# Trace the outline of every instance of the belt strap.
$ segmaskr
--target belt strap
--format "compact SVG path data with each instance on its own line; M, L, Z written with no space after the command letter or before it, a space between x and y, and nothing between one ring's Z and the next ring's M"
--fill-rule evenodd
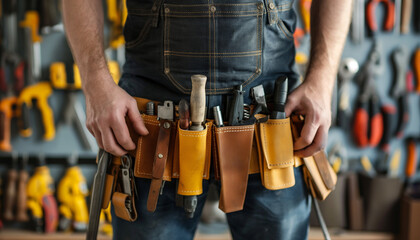
M161 186L162 184L164 172L165 167L168 156L170 139L171 131L171 122L163 119L160 123L160 125L155 154L154 158L152 174L152 181L150 186L147 204L147 211L154 212L156 208Z

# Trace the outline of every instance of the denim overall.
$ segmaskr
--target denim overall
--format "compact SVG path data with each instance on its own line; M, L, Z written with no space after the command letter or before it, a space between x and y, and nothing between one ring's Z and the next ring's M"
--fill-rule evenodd
M124 31L126 42L126 61L119 85L131 95L158 101L171 100L177 103L183 98L188 100L191 89L191 74L202 74L207 76L206 91L207 110L219 104L223 111L226 105L227 97L234 86L242 84L246 103L251 104L249 89L262 83L268 98L273 94L274 82L279 75L289 76L289 90L294 89L298 84L298 75L295 70L295 50L293 36L296 20L296 15L293 9L293 0L127 0L128 15ZM261 183L259 174L250 175L244 207L242 211L227 214L228 222L234 239L307 239L310 203L300 168L295 168L296 185L291 188L274 191L265 189ZM139 194L136 204L139 215L137 222L130 223L113 216L114 239L193 239L208 189L211 180L203 182L203 193L198 198L198 205L194 219L186 219L183 209L175 206L175 181L165 183L163 194L159 198L156 212L150 213L146 209L150 180L137 178L136 182ZM213 111L208 111L210 119Z

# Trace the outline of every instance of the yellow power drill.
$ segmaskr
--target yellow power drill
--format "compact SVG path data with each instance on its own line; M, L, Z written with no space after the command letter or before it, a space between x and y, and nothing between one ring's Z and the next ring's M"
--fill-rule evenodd
M74 231L81 232L86 231L89 218L88 207L87 208L86 198L88 195L88 191L86 181L79 167L77 166L72 166L67 169L66 173L59 183L57 191L57 195L60 206L59 205L60 221L59 226L60 230L69 231L72 227Z
M54 193L54 183L53 179L50 174L49 168L45 165L41 165L35 169L33 176L28 180L27 189L27 206L35 224L36 231L41 232L53 232L56 230L58 223L58 213L57 204L55 199L53 195Z

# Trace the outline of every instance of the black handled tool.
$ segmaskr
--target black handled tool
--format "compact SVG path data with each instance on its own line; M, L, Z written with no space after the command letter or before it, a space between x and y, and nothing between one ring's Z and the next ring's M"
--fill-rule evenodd
M234 94L233 100L230 106L229 117L228 122L230 126L240 125L240 123L243 119L244 111L244 105L243 96L244 92L242 89L242 85L238 85L237 87L236 85L233 91L233 96Z
M282 76L277 79L275 83L274 98L274 104L273 109L270 116L271 119L282 119L286 118L285 107L287 97L288 87L288 79L286 76Z

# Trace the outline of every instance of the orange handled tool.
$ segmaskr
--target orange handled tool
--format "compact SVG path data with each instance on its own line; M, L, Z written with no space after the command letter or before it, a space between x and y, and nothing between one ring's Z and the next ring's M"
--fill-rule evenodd
M384 30L389 31L391 31L394 26L395 18L395 6L393 1L389 0L370 0L368 4L367 3L366 16L367 24L372 32L377 32L378 28L376 21L376 17L375 12L376 8L380 2L384 3L386 7L386 17L384 23Z
M416 83L416 91L419 95L420 93L420 47L418 47L415 52L414 54L413 61L413 68L415 73Z
M17 97L9 97L2 99L0 102L0 150L3 151L9 152L13 149L10 143L11 135L10 133L11 129L11 118L15 116L16 115L13 110L17 103Z
M407 177L410 178L415 175L416 171L417 161L417 154L415 140L412 138L410 138L406 141L408 141L407 148L407 157L406 170L405 172Z
M306 33L309 33L310 31L310 12L312 1L313 0L301 0L300 3L300 10L302 18L302 20L304 24L304 28Z

